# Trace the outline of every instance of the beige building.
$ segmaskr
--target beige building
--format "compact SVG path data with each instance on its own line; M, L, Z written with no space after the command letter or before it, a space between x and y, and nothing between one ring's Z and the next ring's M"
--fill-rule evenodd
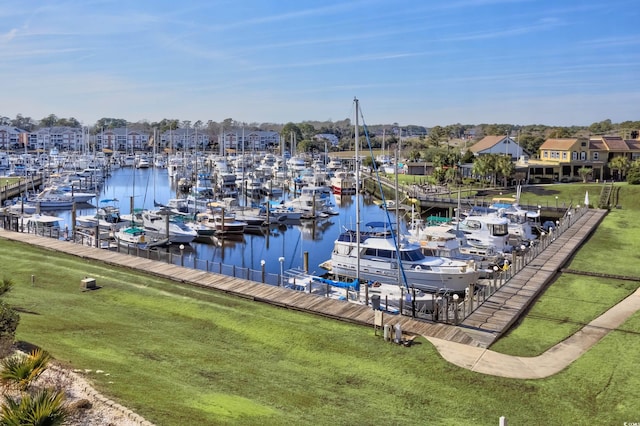
M528 181L532 183L539 182L566 182L580 179L579 170L584 167L592 169L590 179L597 180L616 178L607 166L608 162L617 156L626 156L631 162L640 158L640 140L633 139L625 140L618 136L601 136L588 139L572 138L555 138L546 140L539 149L539 158L535 160L530 160L523 164L518 164L519 168L526 166L528 175Z

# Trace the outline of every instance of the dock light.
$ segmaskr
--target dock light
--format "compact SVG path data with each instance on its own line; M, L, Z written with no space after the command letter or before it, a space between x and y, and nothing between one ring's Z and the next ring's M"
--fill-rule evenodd
M455 308L454 311L454 322L457 326L458 322L458 301L459 297L458 294L453 294L453 299Z
M261 279L262 283L265 283L265 268L266 262L265 260L261 260L260 262L261 268L261 272L262 276Z
M181 266L184 266L184 252L185 246L182 244L180 244L179 249L180 249L181 261Z
M284 284L284 276L283 278L284 272L284 262L285 258L282 256L278 258L278 260L280 263L280 281L279 279L280 286L283 286Z

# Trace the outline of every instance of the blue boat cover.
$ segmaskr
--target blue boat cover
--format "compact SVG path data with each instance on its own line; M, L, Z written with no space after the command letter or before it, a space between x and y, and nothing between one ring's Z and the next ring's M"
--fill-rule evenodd
M358 290L359 288L359 280L357 279L352 282L348 282L336 281L323 278L319 277L312 277L312 280L317 282L321 282L335 287L352 289L354 290Z

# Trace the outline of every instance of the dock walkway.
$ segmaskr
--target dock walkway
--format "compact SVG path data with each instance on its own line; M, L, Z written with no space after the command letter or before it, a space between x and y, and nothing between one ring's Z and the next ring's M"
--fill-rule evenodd
M417 320L407 316L387 315L384 322L394 325L399 323L404 332L482 348L486 348L511 327L553 279L575 251L595 229L607 212L602 210L589 210L584 214L532 261L491 296L458 326ZM17 241L83 258L132 269L182 283L225 292L239 297L363 325L374 325L375 314L372 308L279 287L156 261L26 233L14 232L0 229L0 238Z

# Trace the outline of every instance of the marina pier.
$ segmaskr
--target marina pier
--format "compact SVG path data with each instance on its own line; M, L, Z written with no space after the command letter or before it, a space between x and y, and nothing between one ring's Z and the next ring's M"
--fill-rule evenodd
M503 334L525 313L528 308L561 271L573 254L588 238L606 215L606 210L584 208L566 217L555 234L546 236L538 248L514 263L513 270L500 277L495 276L484 286L491 288L491 293L470 291L469 296L456 301L455 309L447 320L438 322L421 320L405 315L385 315L386 323L399 324L405 333L433 337L478 347L487 347ZM0 238L24 243L116 266L133 269L184 284L220 291L256 301L363 325L373 326L376 312L369 306L350 303L281 287L186 267L182 255L178 265L101 249L26 233L0 229Z

